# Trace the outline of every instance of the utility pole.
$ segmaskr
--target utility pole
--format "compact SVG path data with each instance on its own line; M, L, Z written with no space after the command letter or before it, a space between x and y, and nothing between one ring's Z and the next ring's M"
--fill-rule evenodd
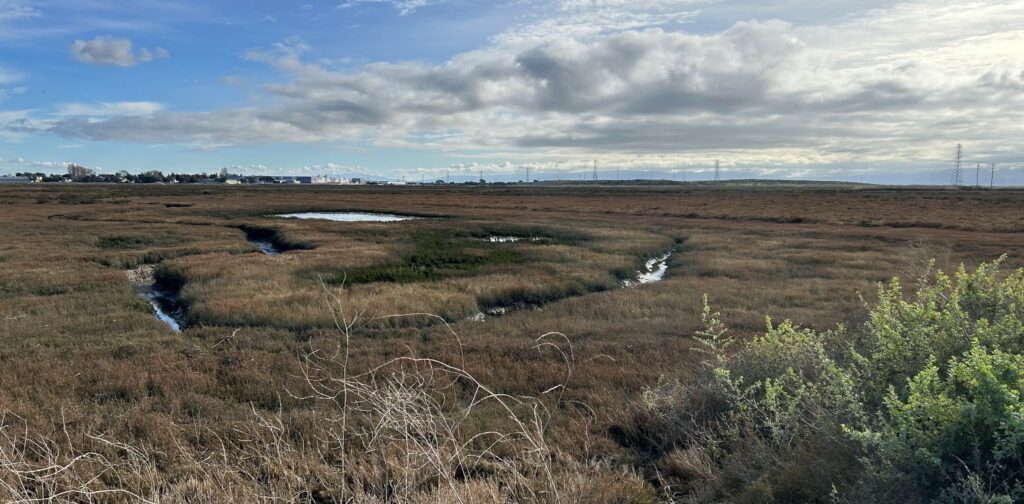
M446 180L449 185L451 182L450 175L450 171L451 170L447 171L447 180Z
M961 170L962 156L962 151L963 149L962 144L957 144L955 154L955 164L952 183L953 186L958 186L962 185L962 174Z
M529 183L530 183L530 168L527 164L526 169L526 182Z
M716 182L720 181L720 164L718 159L716 159L715 164L714 181Z
M990 184L990 188L991 190L994 186L994 175L996 167L996 163L992 162L994 163L991 163Z
M980 163L977 163L976 174L976 187L980 187Z
M598 162L599 161L595 160L593 162L593 180L596 181L597 179L597 166Z
M484 182L483 174L481 168L479 171L479 179L481 184L485 183Z

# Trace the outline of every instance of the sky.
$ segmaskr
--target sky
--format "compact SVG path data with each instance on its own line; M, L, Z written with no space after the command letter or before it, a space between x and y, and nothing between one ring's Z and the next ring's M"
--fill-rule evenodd
M214 172L223 167L247 174L326 174L415 181L441 178L507 180L540 179L591 177L596 162L599 178L709 179L718 159L723 178L821 179L890 183L949 184L956 144L963 144L965 183L988 183L995 162L995 185L1024 185L1024 1L734 0L337 0L320 2L141 0L0 0L0 174L27 171L61 172L67 162L113 171Z

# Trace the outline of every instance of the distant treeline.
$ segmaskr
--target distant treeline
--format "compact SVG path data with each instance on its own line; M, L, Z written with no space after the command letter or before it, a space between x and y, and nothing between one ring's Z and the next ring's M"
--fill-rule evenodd
M183 183L187 184L204 183L225 183L229 178L240 183L252 184L277 182L274 177L266 176L233 176L227 177L202 173L194 174L183 174L173 173L166 175L159 171L150 171L138 174L133 174L124 172L113 174L105 174L91 173L82 175L64 174L47 174L40 172L33 173L27 172L15 174L19 177L24 177L36 182L65 182L88 183Z

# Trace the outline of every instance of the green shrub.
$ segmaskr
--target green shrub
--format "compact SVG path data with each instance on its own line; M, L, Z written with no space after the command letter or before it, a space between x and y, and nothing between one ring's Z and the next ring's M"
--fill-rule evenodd
M866 489L874 499L897 499L906 497L898 493L905 488L912 488L926 499L961 502L966 489L988 501L1019 502L1024 496L1024 356L987 349L976 340L965 355L950 359L945 371L933 363L909 380L905 400L891 390L877 426L852 434L868 448L871 473Z
M724 326L705 301L703 320L706 328L696 335L700 350L709 356L693 384L667 379L645 391L630 439L650 456L666 461L679 450L707 455L710 468L699 482L665 480L672 489L685 488L690 501L825 502L1014 502L1024 498L1024 269L1000 275L1001 258L969 272L962 266L953 277L932 269L919 281L914 297L907 300L897 279L879 287L879 300L862 326L821 331L798 327L787 320L775 326L769 319L766 331L732 354Z

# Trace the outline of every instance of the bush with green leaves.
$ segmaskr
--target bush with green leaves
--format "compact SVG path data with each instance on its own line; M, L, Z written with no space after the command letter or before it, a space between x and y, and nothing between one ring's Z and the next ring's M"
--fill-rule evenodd
M1015 502L1024 497L1024 270L1001 273L1002 257L970 272L962 266L952 277L932 268L917 283L914 295L907 298L898 279L879 286L878 301L862 325L823 331L802 328L788 321L774 325L769 319L766 332L734 351L718 314L711 310L705 297L704 329L695 336L706 356L704 369L691 384L667 379L647 391L636 430L653 439L659 428L670 430L651 453L665 470L676 452L707 454L711 471L675 471L686 478L662 478L669 490L689 501L808 502Z

